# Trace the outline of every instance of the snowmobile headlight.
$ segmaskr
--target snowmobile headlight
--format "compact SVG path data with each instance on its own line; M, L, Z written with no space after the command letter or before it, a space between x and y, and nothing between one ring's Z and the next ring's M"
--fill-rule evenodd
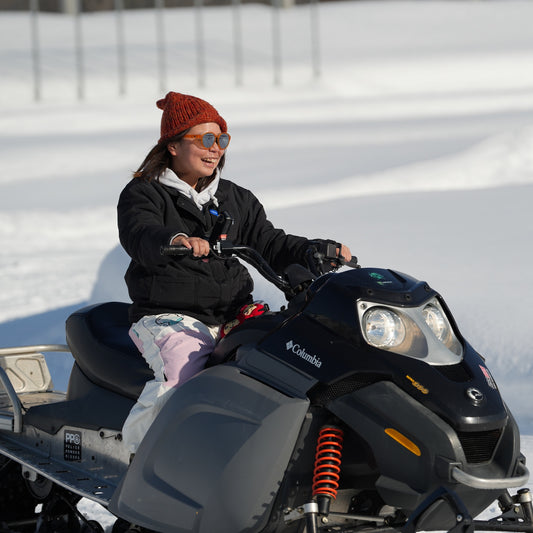
M441 342L453 353L457 355L462 355L462 348L460 343L455 335L451 325L447 317L438 300L434 297L422 310L422 315L426 323L437 339Z
M403 306L385 305L381 303L364 300L357 300L357 310L362 333L367 343L375 348L418 359L424 359L427 363L435 365L448 365L458 363L462 358L463 352L462 345L456 336L450 321L438 298L434 297L418 306Z
M364 333L368 343L376 347L386 347L388 348L400 345L405 340L405 327L399 315L393 311L385 308L377 307L373 307L364 314L363 320Z
M439 308L432 304L428 304L422 309L422 314L426 323L430 328L435 335L441 342L445 339L449 332L449 326L443 314Z

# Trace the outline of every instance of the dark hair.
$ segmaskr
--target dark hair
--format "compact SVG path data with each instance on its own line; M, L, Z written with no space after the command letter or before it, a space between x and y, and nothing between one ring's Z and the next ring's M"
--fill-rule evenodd
M137 170L133 173L133 177L150 181L154 180L158 181L163 174L171 165L171 160L172 156L168 150L168 144L181 141L183 137L187 134L189 130L185 130L179 134L154 146L147 155ZM212 175L203 178L199 180L196 188L199 192L205 187L214 179L216 171ZM225 163L225 152L217 166L218 171L222 171Z

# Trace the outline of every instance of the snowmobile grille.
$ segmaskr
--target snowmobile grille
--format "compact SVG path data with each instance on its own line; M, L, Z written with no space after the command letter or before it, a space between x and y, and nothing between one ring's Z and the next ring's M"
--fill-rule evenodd
M481 432L458 432L458 436L460 441L468 463L472 463L476 464L489 461L492 457L499 440L501 433L501 429Z
M324 405L333 400L377 382L387 379L385 376L378 374L356 374L358 375L353 375L330 385L319 385L309 392L309 396L313 404Z

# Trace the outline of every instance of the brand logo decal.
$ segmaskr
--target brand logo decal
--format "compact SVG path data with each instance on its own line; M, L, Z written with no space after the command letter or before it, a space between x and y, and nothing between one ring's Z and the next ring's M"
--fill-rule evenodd
M171 326L177 324L183 320L183 316L182 316L175 314L160 314L162 315L158 315L155 319L155 323L158 325L163 326Z
M491 388L496 390L497 388L496 382L494 380L489 370L484 366L483 365L479 365L480 368L487 382L487 383Z
M322 364L321 360L317 357L306 352L306 350L297 343L291 340L286 343L286 350L290 351L299 357L311 364L312 364L318 368L320 368Z
M372 272L368 275L379 285L384 285L391 284L393 280L387 280L384 275L381 274L376 272Z
M466 394L469 399L471 400L474 405L478 405L482 403L484 399L484 395L479 389L472 387L471 387L466 390Z
M81 432L77 431L69 430L64 430L64 459L67 461L81 461L82 457L82 436Z
M414 387L422 393L424 394L428 394L429 392L430 391L407 374L406 377L410 382L411 382Z

